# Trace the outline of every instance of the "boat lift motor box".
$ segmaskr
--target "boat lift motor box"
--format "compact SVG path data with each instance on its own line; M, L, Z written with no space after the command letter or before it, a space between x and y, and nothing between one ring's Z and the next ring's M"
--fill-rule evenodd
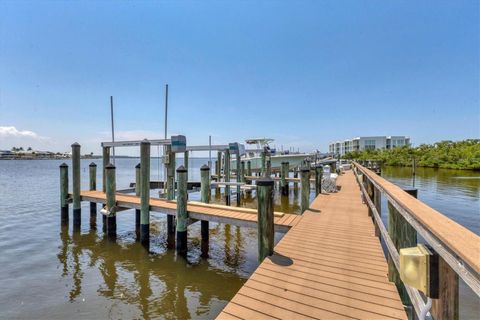
M243 144L235 143L229 143L229 150L231 154L238 154L241 156L245 155L246 154L245 147Z
M171 148L172 152L177 153L185 152L186 150L186 137L183 135L177 135L171 137Z

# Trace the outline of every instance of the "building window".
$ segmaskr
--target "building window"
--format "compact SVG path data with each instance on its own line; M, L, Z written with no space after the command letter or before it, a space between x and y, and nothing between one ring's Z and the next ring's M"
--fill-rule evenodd
M375 140L365 140L365 150L374 150L376 146L375 144Z

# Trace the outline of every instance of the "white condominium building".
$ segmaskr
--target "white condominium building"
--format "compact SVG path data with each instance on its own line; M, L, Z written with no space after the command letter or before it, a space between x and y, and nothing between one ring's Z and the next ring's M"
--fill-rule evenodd
M392 149L396 147L406 146L410 146L410 138L406 136L373 136L369 137L358 137L348 140L332 142L329 146L329 152L334 154L343 156L346 153L354 151L372 150L379 149Z

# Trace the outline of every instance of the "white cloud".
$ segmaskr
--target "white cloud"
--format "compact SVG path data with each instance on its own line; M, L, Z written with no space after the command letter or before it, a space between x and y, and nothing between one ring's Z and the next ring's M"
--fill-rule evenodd
M16 127L12 126L0 126L0 139L7 138L26 138L39 139L40 137L39 135L32 131L24 130L18 130Z

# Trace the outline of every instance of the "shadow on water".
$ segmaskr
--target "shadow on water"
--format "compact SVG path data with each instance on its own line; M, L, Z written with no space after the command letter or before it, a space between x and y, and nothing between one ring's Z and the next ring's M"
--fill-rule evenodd
M188 253L186 257L178 256L174 250L167 249L166 220L164 215L152 212L151 223L151 243L149 253L135 239L135 232L120 230L115 241L107 239L103 231L102 216L98 215L89 221L90 229L78 232L61 225L60 236L61 244L58 249L57 258L60 264L61 276L70 284L66 297L72 303L85 296L84 290L85 282L91 287L93 282L97 295L112 301L110 305L109 317L115 317L117 302L135 308L141 317L147 319L160 317L185 319L190 318L211 318L216 316L227 302L231 299L257 266L257 249L256 228L246 228L225 224L210 223L210 247L208 260L201 258L201 243L198 222L189 226ZM297 197L292 190L288 197L275 196L275 210L286 212L300 211ZM240 207L256 208L255 193L242 196ZM288 258L275 255L271 260L283 265L289 265ZM224 199L222 195L212 194L212 202L221 204ZM120 213L117 219L124 219L128 215L128 211ZM275 242L279 241L284 234L275 233ZM133 223L128 226L129 230L134 227ZM235 197L231 203L236 204ZM126 225L120 221L118 225ZM193 199L198 195L192 194Z
M57 257L62 267L62 277L71 277L72 286L69 292L69 298L72 302L82 294L83 268L96 267L100 274L97 293L106 298L119 300L138 307L143 318L148 319L159 315L184 319L200 316L210 310L211 299L228 301L239 287L243 284L244 280L234 273L226 272L212 268L206 260L185 258L178 256L172 251L168 250L163 254L148 254L138 242L123 243L110 241L94 230L87 233L74 232L70 235L68 227L62 227L60 232L61 244ZM238 266L240 259L241 235L238 227L234 236L229 234L231 226L225 224L225 265ZM189 301L192 295L197 297L199 301Z

